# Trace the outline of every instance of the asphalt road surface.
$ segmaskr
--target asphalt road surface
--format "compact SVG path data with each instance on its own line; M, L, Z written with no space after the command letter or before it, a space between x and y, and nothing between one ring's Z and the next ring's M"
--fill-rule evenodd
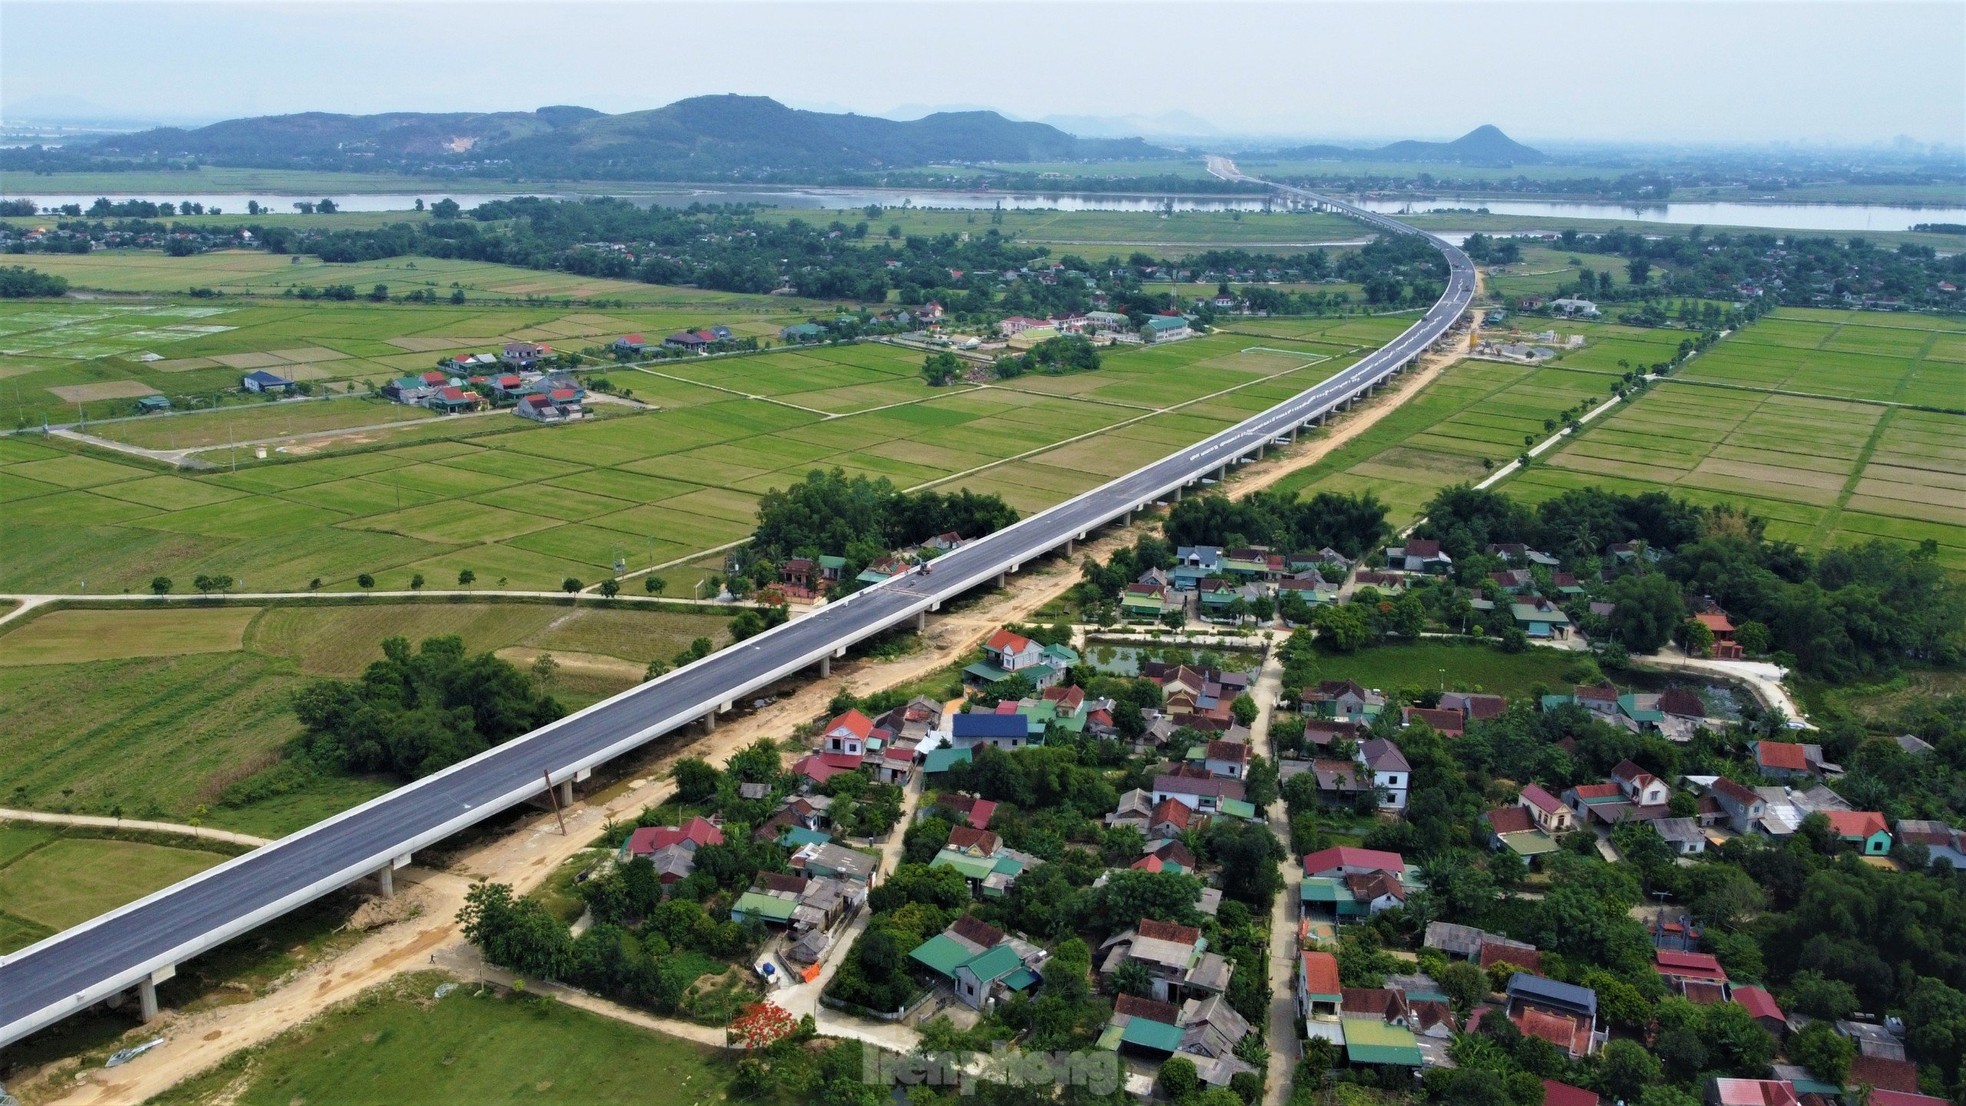
M916 572L879 584L410 785L0 959L0 1046L148 979L166 975L177 963L383 867L405 863L411 853L542 792L547 777L556 783L736 701L752 691L1022 565L1238 460L1354 397L1417 357L1463 314L1475 288L1473 267L1461 250L1435 239L1451 266L1447 290L1431 310L1395 340L1329 380L1224 432L935 560L932 575ZM1339 209L1385 232L1418 233L1391 219L1295 189L1281 190Z

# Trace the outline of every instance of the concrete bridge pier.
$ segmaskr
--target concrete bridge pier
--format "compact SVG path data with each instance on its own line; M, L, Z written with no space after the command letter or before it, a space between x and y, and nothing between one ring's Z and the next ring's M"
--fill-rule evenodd
M394 891L393 884L393 867L387 865L375 872L379 895L384 898L393 898Z
M818 665L818 676L822 678L830 677L831 664L832 656L829 654L820 658Z
M705 714L701 719L705 734L714 733L716 726L716 711L713 710Z
M925 632L927 624L927 610L916 612L914 623L914 628L916 632Z
M175 977L176 965L166 965L157 969L137 984L137 992L140 1020L146 1024L158 1017L159 1005L156 989L157 984L167 981Z
M997 589L1007 586L1008 572L1001 572L995 578L994 585Z
M1068 559L1075 555L1076 539L1067 538L1062 548L1062 556Z
M574 780L570 778L556 785L556 798L562 807L570 806L574 801Z

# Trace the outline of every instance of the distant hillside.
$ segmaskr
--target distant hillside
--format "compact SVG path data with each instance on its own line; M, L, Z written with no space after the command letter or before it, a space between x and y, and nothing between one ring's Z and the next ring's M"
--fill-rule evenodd
M1139 139L1082 139L1045 124L1013 121L989 111L944 112L905 122L869 116L794 110L768 98L727 95L690 98L657 109L613 115L576 107L551 107L532 112L476 114L397 113L361 116L318 113L238 119L195 129L163 128L105 139L86 150L99 157L196 160L212 165L301 169L435 170L598 179L658 179L679 177L769 177L783 174L900 168L945 162L1013 162L1164 157L1166 153Z
M1549 159L1542 152L1514 141L1494 125L1483 125L1450 142L1402 141L1374 149L1349 148L1331 145L1315 145L1279 150L1273 156L1291 160L1360 160L1446 163L1495 167L1546 163Z

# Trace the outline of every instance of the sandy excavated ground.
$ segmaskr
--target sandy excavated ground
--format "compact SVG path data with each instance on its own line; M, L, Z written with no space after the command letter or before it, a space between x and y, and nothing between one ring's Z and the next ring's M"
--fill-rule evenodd
M920 648L896 660L840 662L830 679L816 680L754 713L720 723L713 733L680 732L651 746L627 782L568 808L564 836L550 811L528 815L510 832L461 852L442 872L412 866L395 877L403 920L382 926L351 948L302 971L283 986L251 1001L184 1014L167 1011L132 1041L163 1035L167 1043L120 1068L77 1071L71 1061L54 1064L10 1086L25 1102L109 1106L143 1101L216 1064L235 1051L257 1045L402 971L430 966L439 952L464 944L454 920L474 879L512 883L523 894L592 841L610 819L626 820L670 795L667 767L682 755L698 755L717 763L758 738L782 740L797 726L817 718L842 686L862 695L914 681L952 664L1002 624L1024 620L1078 582L1078 572L1054 560L1012 577L1008 587L958 611L931 618ZM1245 496L1319 460L1361 433L1462 357L1461 348L1435 357L1332 424L1322 435L1283 449L1231 477L1221 490L1234 497ZM1105 558L1145 530L1136 525L1082 544L1078 555Z

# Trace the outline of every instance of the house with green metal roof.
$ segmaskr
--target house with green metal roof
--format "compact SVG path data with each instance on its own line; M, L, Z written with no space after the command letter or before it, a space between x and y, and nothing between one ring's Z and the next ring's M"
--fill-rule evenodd
M753 921L765 923L789 924L798 906L795 899L768 894L762 891L752 890L742 895L731 908L731 919L741 924Z
M809 342L821 340L826 334L826 329L818 324L810 322L791 324L781 329L780 334L781 340L788 342Z
M1009 936L973 915L964 914L943 931L914 948L909 955L911 962L949 984L963 1003L978 1010L1013 991L1027 991L1041 982L1039 970L1048 955L1040 948Z
M1569 635L1571 622L1567 614L1549 600L1537 597L1509 603L1511 615L1517 625L1531 638L1544 639L1566 639Z
M1146 583L1135 583L1127 586L1120 597L1120 614L1123 619L1130 622L1158 622L1169 610L1185 610L1185 601L1168 586Z
M1225 798L1217 802L1217 813L1224 816L1234 817L1252 821L1260 820L1261 816L1254 805L1244 800Z
M1345 1041L1346 1057L1349 1063L1419 1068L1424 1063L1417 1038L1411 1029L1389 1023L1376 1016L1348 1017L1341 1018Z
M972 761L974 748L942 746L934 749L924 754L923 769L924 774L936 774L946 772L958 764L966 764Z

